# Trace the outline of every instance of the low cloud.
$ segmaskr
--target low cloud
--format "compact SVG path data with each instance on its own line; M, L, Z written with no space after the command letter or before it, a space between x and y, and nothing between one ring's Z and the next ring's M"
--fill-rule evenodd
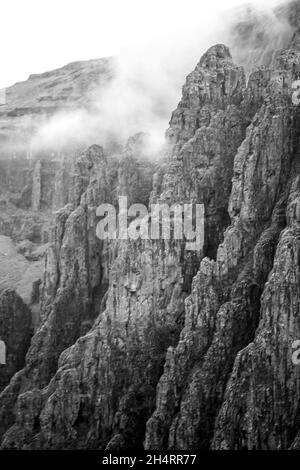
M172 14L166 27L165 36L159 35L152 40L142 41L139 45L139 37L132 47L125 50L116 58L116 68L115 77L106 88L102 86L94 90L94 98L89 108L57 113L39 127L31 142L32 148L38 150L45 148L62 148L69 145L88 145L94 143L107 146L117 142L122 144L130 136L141 131L149 133L151 137L150 141L153 152L158 152L164 141L164 135L172 112L176 107L181 95L181 88L185 80L186 75L192 71L207 48L216 43L223 42L231 47L234 59L248 70L254 65L259 65L265 61L274 49L281 48L291 33L291 28L286 19L277 17L273 11L274 1L263 8L253 5L247 10L238 7L225 12L208 9L202 17L200 11L191 11L191 24L183 24L175 30L172 27Z

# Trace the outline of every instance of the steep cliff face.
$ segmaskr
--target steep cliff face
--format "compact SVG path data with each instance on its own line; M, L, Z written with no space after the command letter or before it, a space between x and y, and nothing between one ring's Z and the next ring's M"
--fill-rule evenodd
M101 147L93 146L76 160L69 204L55 214L56 220L50 238L50 245L46 260L46 267L42 298L42 320L27 355L25 369L15 377L15 384L12 389L7 388L3 395L2 423L10 422L13 417L11 399L22 390L31 389L32 386L40 388L46 385L56 369L59 355L64 349L72 344L90 329L96 317L103 309L104 295L107 288L109 266L114 255L113 251L109 251L96 236L96 209L102 203L115 203L117 196L125 191L130 203L137 201L130 198L130 194L136 195L145 191L148 185L150 191L153 168L152 163L143 160L139 143L141 139L137 139L138 150L132 144L126 149L123 155L107 158ZM138 154L138 159L134 159L134 154ZM26 396L32 395L27 391ZM127 159L129 164L124 164ZM141 202L146 202L142 197Z
M297 205L299 196L299 110L291 102L293 80L297 77L299 54L297 32L288 51L283 52L279 60L279 69L271 73L270 80L265 89L265 100L249 126L246 137L236 154L229 208L231 223L218 250L216 262L204 259L193 282L192 294L186 303L186 321L176 349L169 349L163 374L157 389L156 410L147 424L146 447L154 449L164 447L175 449L209 448L213 439L213 448L239 449L244 448L288 448L295 436L298 418L299 369L292 363L292 342L298 333L299 297L299 226ZM216 415L221 406L221 410L215 424ZM229 381L224 397L224 391L229 377Z
M144 166L139 176L138 168L132 170L130 146L116 176L117 164L98 155L94 147L78 161L78 170L74 185L73 203L79 207L68 206L58 213L53 247L49 252L46 271L44 311L47 318L33 340L27 359L27 377L32 374L29 385L45 386L55 371L53 356L58 357L61 351L75 340L72 331L81 323L93 312L95 316L102 310L92 331L61 356L60 360L80 362L84 355L89 362L92 348L95 361L94 367L86 372L78 363L78 388L73 399L80 404L76 413L74 432L69 433L70 428L56 408L49 429L45 430L43 422L37 438L40 446L76 446L141 446L145 424L154 406L156 384L161 374L167 346L176 344L182 323L184 308L184 300L189 292L189 286L201 255L188 255L182 243L165 240L117 242L108 250L103 249L96 238L95 223L95 209L100 202L114 201L115 195L127 195L130 202L147 202L146 193L150 197L151 185L145 188ZM230 180L225 186L221 197L215 195L213 187L218 177L213 165L225 167L222 156L229 167L226 174L231 175L234 155L245 134L246 127L238 108L242 101L245 82L243 71L233 64L228 48L221 45L209 50L195 71L188 79L183 99L172 119L169 134L177 131L176 116L182 114L182 121L190 122L187 136L170 143L173 148L168 170L162 181L151 194L152 201L182 202L216 200L217 211L210 215L219 237L227 223L226 206L230 191ZM27 402L31 414L50 413L48 398L54 394L49 389L56 380L56 376L44 390L38 411ZM195 180L190 184L190 171L181 172L183 159L202 175L205 186ZM13 439L24 426L17 423L5 439ZM22 445L29 444L36 430L28 429ZM180 176L182 182L175 193L174 185ZM204 118L206 123L201 122L201 109L205 102ZM193 138L202 124L202 132L198 139ZM56 392L63 395L67 391L60 387ZM81 387L88 387L81 400ZM100 295L109 286L103 302ZM220 144L214 148L213 141L216 137ZM95 291L93 305L91 305L93 286ZM81 424L81 416L85 416L86 424ZM104 283L101 272L108 274ZM159 185L161 190L159 195L154 192ZM55 321L55 330L51 331L51 323ZM61 424L55 425L55 419L61 419ZM100 375L95 383L95 372ZM84 241L88 230L89 240ZM85 265L91 257L92 264ZM189 109L192 102L195 110ZM89 373L86 379L81 374ZM90 178L91 171L95 179Z
M263 114L272 112L272 128L278 122L279 127L270 144L277 144L273 147L271 163L274 169L270 178L263 179L271 184L272 191L268 190L269 197L278 201L273 212L272 220L273 224L279 215L276 209L283 210L287 225L280 233L275 252L274 263L267 280L261 299L260 321L253 341L237 355L232 373L226 391L223 405L218 416L213 444L214 448L285 449L291 446L296 435L299 424L299 368L292 361L292 344L299 336L299 290L300 286L299 257L299 172L300 168L299 149L299 111L289 105L289 96L281 92L280 84L284 84L290 92L289 85L299 74L299 30L292 41L291 48L280 55L279 62L284 71L269 93L275 106L262 109ZM266 156L270 162L270 153Z
M16 242L27 240L39 244L46 243L48 239L48 232L52 213L68 204L72 178L74 157L70 155L55 154L51 155L46 153L38 155L30 160L22 158L10 158L0 161L0 201L1 205L0 224L0 233L11 238Z
M300 31L296 30L288 48L279 54L274 68L261 67L254 71L246 82L244 70L233 62L229 49L221 44L209 49L185 83L181 100L170 121L167 155L158 169L146 159L143 135L130 139L122 155L108 156L95 144L75 160L67 205L56 213L51 233L43 286L40 323L27 354L24 368L15 375L0 396L0 430L3 449L131 448L162 449L283 449L299 447L299 369L292 361L292 343L299 338L300 267L299 263L300 217L300 115L293 87L300 74ZM205 236L203 249L189 253L185 240L146 239L101 241L96 237L97 208L102 202L117 205L118 196L128 196L128 203L196 203L205 205ZM34 201L40 199L41 185L37 166Z
M4 342L6 349L5 353L6 364L0 364L0 390L2 391L14 374L23 367L26 353L28 349L32 333L31 314L29 308L25 305L20 297L12 290L9 289L0 294L0 340Z

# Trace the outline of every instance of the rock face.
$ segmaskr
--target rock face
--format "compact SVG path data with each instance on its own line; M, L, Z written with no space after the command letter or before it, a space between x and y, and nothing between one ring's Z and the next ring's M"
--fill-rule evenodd
M15 241L29 240L32 242L40 244L48 242L49 223L54 212L68 203L73 171L73 157L59 154L53 155L38 155L30 161L23 158L11 158L4 160L0 160L0 202L1 206L0 223L0 232L4 235L11 237Z
M25 355L28 349L32 333L31 322L31 313L28 307L23 302L21 298L12 290L8 289L3 292L0 296L0 340L4 342L6 347L6 365L0 364L0 392L6 386L13 375L24 366Z
M279 70L271 73L269 83L265 84L265 99L247 130L246 136L235 157L229 209L231 223L218 250L216 262L204 259L193 282L192 294L186 302L185 324L177 347L168 350L164 371L157 388L156 409L147 424L145 446L149 448L191 449L195 448L260 449L289 448L296 433L298 416L299 370L292 362L292 341L299 334L297 320L299 313L299 225L297 204L299 199L299 110L291 105L292 84L297 74L297 65L300 56L296 44L297 32L289 50L283 52L279 59Z
M130 139L122 154L108 157L100 146L94 145L75 160L67 204L57 212L51 231L41 298L41 319L26 356L24 368L15 375L0 396L0 432L3 449L135 449L278 449L299 448L300 371L292 360L294 340L300 340L300 267L299 263L300 235L300 109L294 94L294 83L300 75L300 30L296 29L289 46L278 55L275 67L256 68L246 83L244 69L235 64L227 47L220 44L209 49L186 80L180 103L172 115L167 135L167 156L158 167L146 159L143 134ZM99 240L96 235L97 208L102 202L117 206L118 196L128 196L128 203L196 203L205 205L205 236L203 248L194 252L187 251L187 240L152 239L140 236L133 240ZM34 172L34 207L38 211L42 188L39 165Z

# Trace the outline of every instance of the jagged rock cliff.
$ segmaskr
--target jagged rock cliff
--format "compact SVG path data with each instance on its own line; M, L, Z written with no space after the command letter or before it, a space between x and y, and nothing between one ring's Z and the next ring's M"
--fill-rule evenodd
M278 54L274 68L260 67L246 81L244 69L235 64L227 47L221 44L210 48L187 78L179 105L172 116L167 134L167 156L158 168L145 159L139 137L130 141L121 156L108 157L101 147L93 146L76 159L68 204L57 212L51 232L41 299L41 320L27 353L24 368L15 375L0 396L0 430L3 449L132 448L163 449L283 449L299 447L299 413L300 383L299 368L292 361L292 343L300 338L300 267L299 262L300 236L300 108L293 99L294 83L300 76L300 30L297 29L287 48ZM115 204L120 195L128 197L129 203L202 203L205 207L205 237L203 250L188 252L184 241L147 239L100 241L96 235L96 209L102 202ZM38 174L34 193L39 200L41 186Z
M289 204L295 206L297 197L297 180L299 173L299 110L291 104L291 85L294 78L296 59L300 55L292 42L290 49L281 55L280 62L282 69L270 74L270 81L266 84L264 101L247 130L246 136L235 157L229 209L231 223L218 250L216 262L204 258L193 283L192 294L186 304L186 322L177 348L168 350L164 373L158 385L156 410L147 425L146 446L152 448L164 445L177 449L209 447L214 437L214 448L268 448L287 447L282 434L295 426L297 411L291 420L289 408L295 406L298 400L296 395L290 404L289 395L274 397L276 383L269 379L272 375L277 378L270 365L268 345L264 342L264 373L260 368L258 379L262 380L261 395L255 399L251 390L258 392L258 383L253 384L252 368L245 364L244 372L251 385L248 389L243 376L240 380L240 386L246 389L244 407L241 400L241 390L230 383L234 376L239 351L248 346L259 333L264 317L265 300L269 286L266 282L276 268L277 256L281 256L279 239L284 238L289 229L284 229L286 223L294 225L296 257L292 256L289 267L293 281L285 283L288 290L295 286L294 299L281 300L293 316L297 316L299 303L299 268L297 257L299 246L297 221L290 217L291 209ZM284 342L276 352L278 363L274 362L275 369L283 362L290 372L281 377L283 387L291 380L293 390L298 387L298 370L291 362L292 337L288 337L282 332ZM268 335L272 340L274 349L279 348L278 329L286 327L275 315L280 308L275 299L279 292L278 285L271 296L269 292L267 307L272 319L264 338L266 343ZM277 427L278 440L267 439L272 427L258 422L265 419L266 405L261 398L269 393L273 395L273 403L268 411L273 418L272 426ZM231 417L236 425L233 432L236 441L225 444L217 435L222 434L225 442L230 436L228 429ZM236 397L236 407L231 406L224 391L229 378L229 388ZM281 408L281 418L274 419L274 407ZM297 328L291 327L291 334L297 336ZM227 421L220 419L228 409ZM280 422L285 419L286 423L280 431ZM216 426L215 421L220 406L221 410ZM281 275L286 279L286 274L281 266ZM248 433L242 427L242 423L247 426ZM248 418L254 412L253 421ZM253 444L254 434L258 440Z

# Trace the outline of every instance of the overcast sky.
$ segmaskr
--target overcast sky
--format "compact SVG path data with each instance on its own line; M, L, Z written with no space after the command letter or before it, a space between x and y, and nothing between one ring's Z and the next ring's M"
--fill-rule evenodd
M1 60L0 88L11 85L16 82L27 79L30 73L38 73L60 67L72 61L103 57L117 54L137 44L141 47L152 42L158 43L190 25L195 26L200 19L212 17L215 11L248 2L243 0L55 0L0 0L0 13L1 23L0 32L1 46L0 50ZM267 0L268 3L273 3L277 0Z

